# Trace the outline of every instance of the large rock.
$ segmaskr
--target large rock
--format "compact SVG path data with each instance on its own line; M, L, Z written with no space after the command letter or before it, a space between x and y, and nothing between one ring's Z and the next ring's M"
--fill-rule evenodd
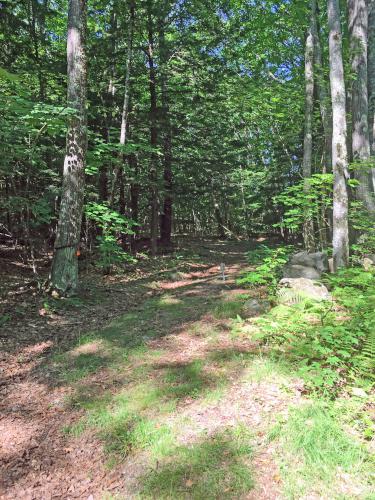
M296 264L288 264L284 267L283 274L283 278L293 278L291 279L302 278L311 279L313 280L321 278L321 272L314 267L307 266Z
M288 304L292 304L297 303L305 299L309 299L318 301L331 300L332 298L327 288L322 283L314 281L315 280L304 278L283 278L279 283L279 288L277 294L279 303Z
M301 251L291 256L289 263L291 265L297 265L314 268L321 273L328 271L329 267L328 259L326 253L322 252L307 253L306 251Z
M258 316L268 311L272 307L268 301L264 300L253 299L249 299L242 305L241 315L244 319L253 317Z
M373 259L367 258L369 257L364 257L362 260L362 264L365 271L370 271L374 268L374 264L372 260Z
M368 259L372 262L373 265L375 265L375 254L366 254L364 257Z

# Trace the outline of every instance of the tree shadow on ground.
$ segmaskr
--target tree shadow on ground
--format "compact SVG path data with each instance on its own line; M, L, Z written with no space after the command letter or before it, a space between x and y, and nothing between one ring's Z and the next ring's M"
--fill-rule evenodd
M182 498L197 499L238 498L247 493L254 487L250 463L252 454L250 442L251 440L246 429L239 427L228 431L224 431L187 446L178 446L173 449L167 458L158 468L143 476L140 480L142 498L162 498L167 499Z

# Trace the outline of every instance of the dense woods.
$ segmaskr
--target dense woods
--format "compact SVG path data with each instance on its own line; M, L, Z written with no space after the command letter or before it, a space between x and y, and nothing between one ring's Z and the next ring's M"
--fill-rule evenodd
M151 448L157 464L133 498L244 498L254 486L243 469L229 470L227 484L211 472L219 467L215 454L241 460L248 435L241 426L203 442L202 448L176 452L182 464L157 472L161 460L173 440L149 407L171 403L174 410L206 394L204 386L223 376L238 380L259 348L259 383L270 384L268 376L285 381L289 396L274 404L279 419L271 431L245 419L244 425L283 443L284 479L255 490L255 498L369 498L369 461L361 446L374 438L373 377L375 346L375 0L0 0L0 257L2 269L0 325L10 329L29 318L32 326L12 352L27 344L51 352L51 377L70 387L66 396L73 408L88 412L83 425L63 421L71 436L97 427L105 452L122 459ZM248 400L264 421L263 406L272 408L274 386L265 385L232 403L240 408ZM36 498L47 498L51 491L70 499L70 490L60 493L61 484L84 480L70 472L47 491L36 489L53 480L35 480ZM168 350L173 366L161 357L160 364L166 379L151 371L147 354L155 347ZM361 445L351 445L341 433L341 423L359 432ZM33 312L19 313L17 297L29 292ZM143 308L107 328L102 320L115 318L141 304ZM135 356L151 380L155 374L157 390L138 375ZM121 373L130 362L132 381L107 375L113 369ZM176 335L176 322L183 333L173 349L160 338ZM292 456L306 449L302 466L294 473ZM59 331L55 340L47 326L33 326L34 315ZM310 414L297 398L318 397ZM293 432L302 434L311 423L315 435L303 443ZM198 298L178 289L198 283ZM56 326L64 315L72 314L73 327ZM135 405L114 393L124 385ZM155 428L167 449L155 452ZM106 474L105 487L96 483L93 493L112 491ZM25 498L23 489L11 491L6 498ZM347 486L356 473L362 489ZM207 340L217 347L216 358L203 343ZM13 292L22 282L15 270L27 276L27 284ZM94 498L88 490L79 490L77 498ZM73 340L83 353L69 355ZM205 286L215 273L220 273L220 282ZM285 414L289 403L297 409L288 420ZM95 320L99 302L107 312ZM288 371L304 381L284 380ZM341 487L328 486L336 473ZM288 480L303 469L304 480ZM107 395L100 396L103 371ZM139 400L139 394L147 393L151 403ZM245 287L235 298L230 293L237 287ZM256 390L265 398L259 409ZM123 279L130 288L115 288ZM338 425L335 419L341 413L347 416ZM267 483L262 471L257 484ZM333 448L338 453L327 466ZM280 496L279 481L287 485ZM95 350L84 352L86 342Z
M367 47L368 15L366 2L349 2L347 22L337 2L321 3L258 2L253 5L245 2L88 2L2 2L2 33L1 77L3 118L2 123L1 215L2 239L21 243L29 260L36 253L55 248L52 283L66 293L69 279L56 274L73 273L76 250L93 252L106 269L137 250L137 239L155 255L170 245L172 232L237 237L280 232L284 238L298 239L302 226L306 248L311 249L333 245L338 267L348 263L347 191L349 179L357 180L350 192L352 200L359 200L367 212L372 213L374 185L371 178L368 94L373 78L367 78ZM305 200L279 196L293 185L298 185L303 176ZM333 213L330 217L330 201L315 195L324 182L326 198L333 196ZM77 161L72 158L72 141L80 143ZM311 196L316 206L302 206ZM86 93L87 97L87 141L85 137ZM333 171L333 195L328 178ZM341 19L345 36L341 44ZM64 162L65 133L68 141ZM83 169L86 179L83 192ZM83 214L82 231L79 213Z

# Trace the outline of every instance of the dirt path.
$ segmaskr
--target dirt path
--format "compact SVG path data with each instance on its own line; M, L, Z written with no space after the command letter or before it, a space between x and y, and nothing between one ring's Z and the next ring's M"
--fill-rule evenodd
M80 304L90 312L86 329L77 311L69 317L46 310L47 320L35 342L25 342L25 334L12 349L10 341L3 356L1 391L0 450L2 463L0 493L1 499L100 498L205 498L281 499L279 476L267 434L277 415L285 415L289 404L299 402L298 382L280 377L250 334L239 334L236 329L236 318L249 291L237 288L236 277L246 267L245 255L250 243L207 243L192 250L200 253L200 261L184 260L170 269L122 286L123 295L115 289L99 304ZM125 316L117 305L108 315L112 322L108 322L106 311L112 305L126 300L131 292L133 298L124 304ZM38 322L45 319L39 308L36 327L30 322L29 329L38 329ZM218 264L225 262L225 281L220 275ZM72 333L67 339L62 336L67 329ZM75 320L79 331L71 332Z

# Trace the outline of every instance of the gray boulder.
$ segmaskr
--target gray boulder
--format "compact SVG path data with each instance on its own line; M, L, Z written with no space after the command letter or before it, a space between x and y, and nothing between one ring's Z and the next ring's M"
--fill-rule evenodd
M284 267L283 274L283 278L293 278L291 279L302 278L311 279L313 280L321 278L321 272L314 267L304 265L296 264L288 264Z
M268 311L271 307L270 303L265 300L253 299L249 299L242 305L241 315L244 319L253 317L258 316Z
M329 266L327 254L323 252L308 253L305 251L301 251L291 256L289 263L291 265L298 265L306 267L310 267L314 268L321 273L329 270Z
M367 254L366 253L365 258L369 259L372 263L374 266L375 264L375 254Z
M279 303L291 305L292 304L297 303L305 299L309 299L317 301L332 300L332 297L327 288L322 283L314 281L314 280L301 277L299 278L283 278L279 283L279 288L277 292L278 300Z
M370 271L374 268L374 264L372 260L368 257L364 257L362 260L362 264L365 271Z

